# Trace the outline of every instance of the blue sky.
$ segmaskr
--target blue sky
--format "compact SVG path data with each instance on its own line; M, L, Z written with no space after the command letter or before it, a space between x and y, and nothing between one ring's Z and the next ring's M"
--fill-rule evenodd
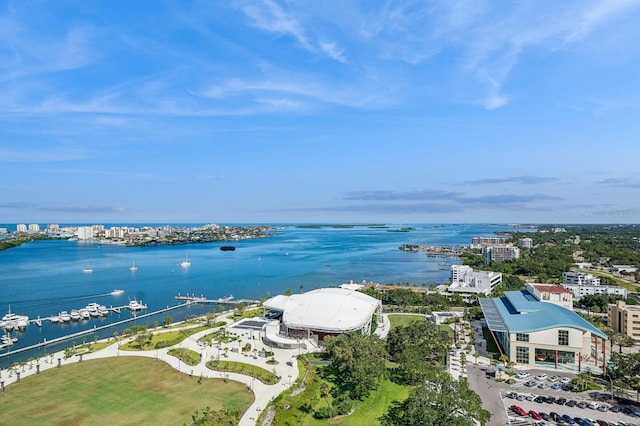
M361 2L343 1L35 1L0 1L0 222L112 223L117 222L565 222L638 222L640 214L640 1L496 1L468 0Z

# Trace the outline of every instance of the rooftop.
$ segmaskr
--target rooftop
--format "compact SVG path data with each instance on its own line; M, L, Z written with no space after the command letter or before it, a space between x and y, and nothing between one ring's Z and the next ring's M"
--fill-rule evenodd
M572 311L556 304L539 301L527 291L506 291L502 297L489 299L479 299L489 328L494 331L507 331L511 333L527 333L560 327L574 328L589 332L602 338L607 339L606 335L587 321Z

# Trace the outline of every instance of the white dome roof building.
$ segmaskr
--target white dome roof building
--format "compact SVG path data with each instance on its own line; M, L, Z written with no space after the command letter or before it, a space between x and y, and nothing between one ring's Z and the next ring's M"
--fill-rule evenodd
M294 294L290 296L279 295L265 301L263 306L273 311L282 312L280 333L287 337L302 338L310 338L312 334L320 341L326 336L358 331L365 335L371 335L373 315L377 315L378 320L382 320L382 306L380 301L358 291L341 288L322 288L299 294Z

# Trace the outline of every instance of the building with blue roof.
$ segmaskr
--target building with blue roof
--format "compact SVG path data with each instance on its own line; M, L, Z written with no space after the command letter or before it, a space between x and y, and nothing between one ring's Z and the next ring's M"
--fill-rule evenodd
M528 368L561 368L582 371L582 364L593 356L597 366L599 356L604 355L606 335L587 321L560 303L549 302L535 296L530 287L528 290L505 292L503 296L496 298L483 298L479 299L487 325L502 352L511 361Z

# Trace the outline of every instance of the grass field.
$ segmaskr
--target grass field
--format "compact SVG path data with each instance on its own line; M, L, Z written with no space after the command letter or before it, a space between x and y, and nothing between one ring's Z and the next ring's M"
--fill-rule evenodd
M197 409L208 406L215 410L225 407L230 410L243 413L253 401L254 397L243 384L231 381L225 382L219 379L203 379L199 385L198 378L179 373L163 362L152 359L133 357L118 357L71 364L25 378L19 383L7 386L0 398L0 424L41 425L91 425L98 424L121 425L181 425L190 421L192 413Z
M391 328L392 329L398 326L405 326L412 322L417 321L426 321L426 317L423 315L398 314L397 314L388 314L389 319Z
M214 360L206 363L207 368L216 371L233 372L248 375L255 378L268 385L277 383L278 380L276 374L254 365L245 363L232 361Z

